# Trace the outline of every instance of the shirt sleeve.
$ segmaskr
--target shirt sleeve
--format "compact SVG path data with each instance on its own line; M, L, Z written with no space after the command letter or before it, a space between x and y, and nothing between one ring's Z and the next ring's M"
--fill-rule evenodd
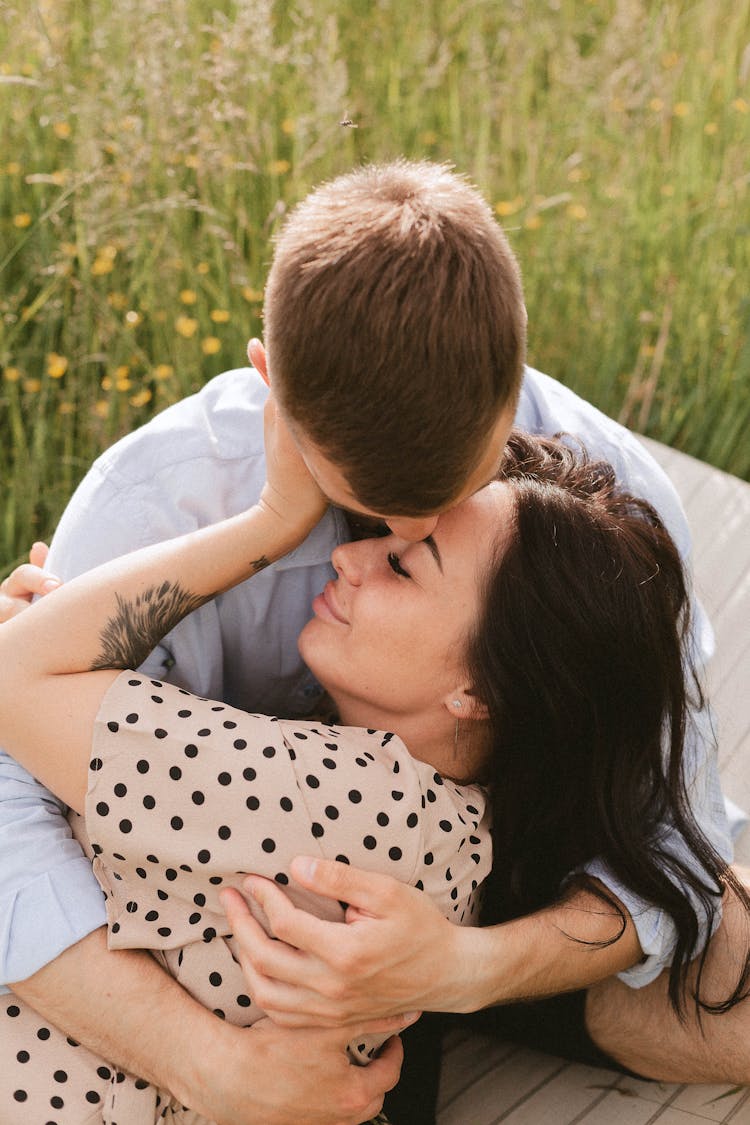
M706 751L711 735L699 727L711 725L708 713L702 712L694 717L687 745L685 766L688 797L692 814L698 828L724 861L730 863L733 856L733 847L716 765L716 755ZM644 956L638 964L618 974L619 978L630 987L639 988L651 983L672 962L676 941L676 928L668 914L637 897L611 871L603 861L598 860L584 867L587 873L600 879L621 901L632 917ZM704 872L677 829L667 829L663 847L699 876ZM699 926L698 950L702 949L719 925L721 918L721 900L716 898L716 912L710 927L702 904L691 895L691 901L697 913Z
M92 875L90 864L71 835L63 806L8 755L0 751L0 919L0 975L3 982L9 983L26 979L62 951L105 923L106 917L102 893ZM8 992L3 983L0 992Z
M190 695L172 686L124 672L106 694L96 725L86 807L86 824L97 875L106 893L111 946L170 949L228 934L228 924L217 897L222 886L240 886L245 873L262 874L285 886L295 902L319 915L341 921L343 908L295 889L288 878L291 860L300 853L315 854L390 875L428 892L446 916L464 925L476 919L476 891L490 869L491 847L483 790L450 783L411 758L400 740L384 732L322 726L252 715Z

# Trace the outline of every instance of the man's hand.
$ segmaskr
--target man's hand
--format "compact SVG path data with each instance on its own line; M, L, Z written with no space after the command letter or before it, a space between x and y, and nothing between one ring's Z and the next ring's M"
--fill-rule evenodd
M316 1029L303 1032L275 1027L268 1019L244 1030L222 1021L196 1001L142 951L107 951L105 928L94 931L28 979L12 985L13 990L45 1018L103 1058L171 1092L175 1098L220 1125L346 1125L357 1125L379 1111L385 1094L398 1080L402 1057L401 1041L392 1038L378 1057L366 1067L351 1065L344 1051L354 1034L391 1034L403 1027L403 1021L383 1020L335 1032Z
M460 953L466 932L447 921L426 895L387 876L366 873L338 862L296 858L291 869L297 883L328 898L349 903L345 925L324 921L294 907L274 882L252 876L244 884L264 911L276 940L271 940L253 918L240 894L227 890L221 897L241 951L240 959L252 996L277 1023L287 1027L346 1025L379 1016L409 1013L402 1018L411 1018L416 1010L471 1011L465 996L472 983L471 961Z
M386 1092L398 1082L403 1053L399 1038L390 1039L377 1057L366 1068L350 1064L345 1048L352 1035L352 1028L334 1031L317 1029L294 1030L277 1027L267 1018L246 1029L238 1029L224 1023L218 1030L215 1045L198 1061L197 1053L193 1056L200 1070L199 1092L205 1095L195 1099L195 1082L187 1103L220 1125L297 1125L303 1121L308 1125L358 1125L379 1113Z
M3 623L28 607L34 596L41 596L54 590L61 584L59 579L44 570L49 548L43 543L38 542L33 545L29 554L29 563L18 566L0 585L0 623Z

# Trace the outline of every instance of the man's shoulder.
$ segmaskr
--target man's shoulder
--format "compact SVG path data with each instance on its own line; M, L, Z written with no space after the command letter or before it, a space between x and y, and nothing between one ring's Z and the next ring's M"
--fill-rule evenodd
M188 469L191 462L203 465L263 457L263 409L267 395L267 387L253 368L243 368L228 371L213 378L197 392L169 406L140 428L122 438L100 456L94 466L99 475L116 477L124 484L132 485L152 480L155 475L181 467Z
M562 433L579 440L591 457L604 459L611 463L622 486L628 491L649 501L660 513L683 555L690 552L690 540L683 510L675 489L665 472L635 434L574 392L562 383L528 366L525 371L515 423L522 429L532 433L551 435Z

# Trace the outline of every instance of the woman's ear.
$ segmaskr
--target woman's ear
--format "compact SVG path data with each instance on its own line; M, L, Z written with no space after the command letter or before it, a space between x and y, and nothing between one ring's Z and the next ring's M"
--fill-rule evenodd
M268 374L265 349L260 339L252 338L249 342L247 348L247 354L250 364L258 371L266 385L270 386Z
M463 686L450 693L443 701L444 705L452 716L459 720L487 720L490 715L485 704L474 692L470 686Z

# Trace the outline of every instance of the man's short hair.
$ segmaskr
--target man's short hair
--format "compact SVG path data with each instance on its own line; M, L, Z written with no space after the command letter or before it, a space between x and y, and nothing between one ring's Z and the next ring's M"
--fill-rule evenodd
M264 330L273 385L282 408L312 443L341 470L359 503L382 514L413 516L435 511L454 499L478 462L501 411L517 400L524 362L526 317L519 268L506 238L481 194L465 179L441 164L403 161L364 167L318 187L295 208L279 236L266 290Z

